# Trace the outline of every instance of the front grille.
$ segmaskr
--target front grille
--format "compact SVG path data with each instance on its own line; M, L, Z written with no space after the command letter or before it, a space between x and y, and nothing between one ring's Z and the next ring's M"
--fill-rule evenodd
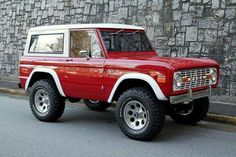
M205 86L209 86L210 85L210 81L207 77L207 74L211 73L210 72L210 68L198 68L200 69L196 69L182 70L178 72L181 74L183 78L187 78L189 80L187 81L182 83L180 88L178 90L188 89L193 88Z

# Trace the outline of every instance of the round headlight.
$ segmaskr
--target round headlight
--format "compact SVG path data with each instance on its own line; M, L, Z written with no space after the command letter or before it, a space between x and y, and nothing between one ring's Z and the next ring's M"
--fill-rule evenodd
M217 79L217 73L216 69L211 69L210 74L211 72L211 81L212 83L216 83Z
M182 84L182 75L179 73L178 72L175 76L174 80L175 84L176 89L177 88L180 88Z

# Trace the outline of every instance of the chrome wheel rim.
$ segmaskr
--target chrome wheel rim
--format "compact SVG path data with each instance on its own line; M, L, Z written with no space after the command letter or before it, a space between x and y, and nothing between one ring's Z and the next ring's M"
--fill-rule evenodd
M44 114L48 112L50 104L49 96L47 91L43 89L40 89L36 91L35 96L35 107L38 112L42 114Z
M124 108L123 113L124 119L126 123L130 128L134 130L138 130L143 129L146 125L148 121L148 113L145 107L139 101L133 100L128 102L127 103Z
M175 108L175 112L180 115L185 116L186 116L192 113L193 111L194 104L192 103L188 104L190 105L188 108L182 109Z
M88 100L92 103L98 103L100 101L98 100L90 100L90 99Z

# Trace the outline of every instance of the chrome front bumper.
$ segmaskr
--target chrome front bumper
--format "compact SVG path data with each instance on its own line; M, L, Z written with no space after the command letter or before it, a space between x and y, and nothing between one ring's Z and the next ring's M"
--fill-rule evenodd
M211 86L210 85L208 89L195 92L192 92L192 88L191 90L190 88L188 93L175 96L171 96L169 97L170 101L171 104L175 104L187 102L191 102L192 100L200 98L207 97L211 96L212 90Z

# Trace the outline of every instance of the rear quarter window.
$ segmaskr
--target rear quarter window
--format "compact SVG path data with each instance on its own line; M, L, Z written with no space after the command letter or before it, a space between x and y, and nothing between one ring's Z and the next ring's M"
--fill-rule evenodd
M64 36L61 32L61 34L44 34L32 35L30 40L29 53L33 53L50 54L61 54L63 53L64 41Z

